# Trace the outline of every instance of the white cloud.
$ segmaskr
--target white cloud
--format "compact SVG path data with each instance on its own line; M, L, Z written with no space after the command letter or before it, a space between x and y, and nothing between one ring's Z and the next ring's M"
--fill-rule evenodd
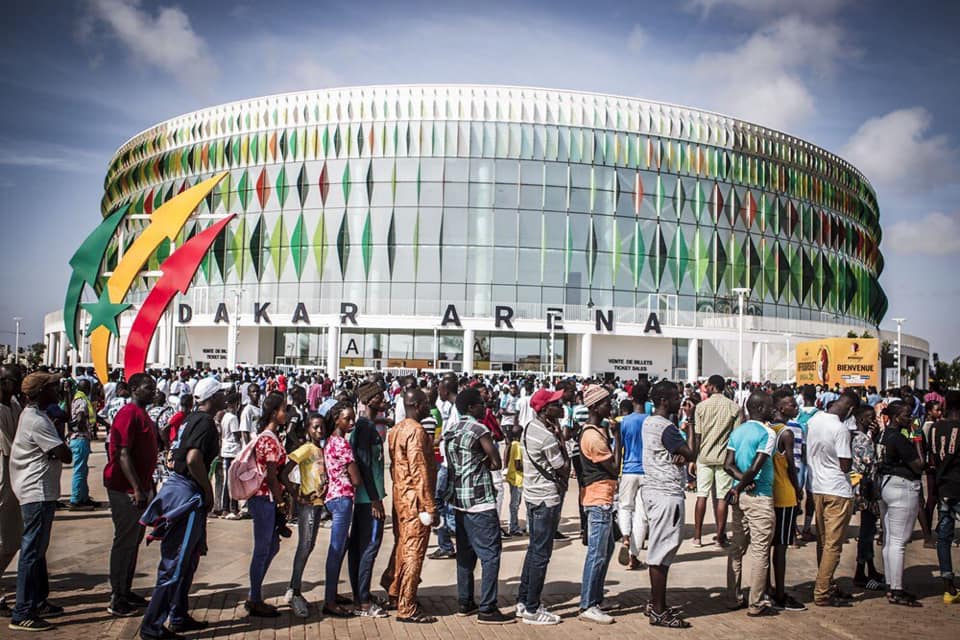
M785 8L783 0L688 0L687 9L701 13L705 18L714 10L728 8L740 11L745 14L761 15L782 14ZM792 3L788 8L789 13L795 15L801 14L803 15L820 16L832 14L848 3L848 0L804 0L804 2Z
M844 40L843 30L829 22L814 23L796 16L790 16L761 27L731 51L702 53L690 66L705 95L713 95L717 109L737 117L775 128L789 130L816 114L816 101L808 79L810 75L826 75L831 73L841 58L852 53Z
M891 112L885 115L867 120L851 137L841 151L842 155L861 170L878 191L884 190L898 192L957 182L958 152L950 143L946 135L931 133L932 116L924 107L912 107Z
M960 215L956 214L949 215L938 212L932 212L922 218L897 222L886 228L883 240L884 251L905 255L918 255L939 256L960 253Z
M155 14L141 6L141 0L91 0L90 5L92 14L80 22L77 31L82 40L90 40L93 36L97 25L101 24L128 49L133 57L145 64L161 70L195 88L200 88L217 76L217 67L210 55L205 41L194 30L186 13L176 6L160 7Z
M101 174L106 166L109 158L108 153L56 144L28 141L13 142L8 140L0 143L0 167L27 168L75 173L84 173Z

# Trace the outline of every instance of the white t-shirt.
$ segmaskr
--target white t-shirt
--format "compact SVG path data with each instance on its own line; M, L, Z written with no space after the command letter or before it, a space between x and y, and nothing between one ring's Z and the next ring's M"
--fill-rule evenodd
M517 423L520 427L525 428L537 416L530 405L531 396L523 396L516 402L517 418Z
M811 474L812 490L814 494L822 494L848 498L853 498L853 491L848 477L839 467L839 458L852 459L850 432L836 415L820 410L808 420L807 427L807 463Z
M251 438L256 437L258 432L258 422L262 413L260 408L251 404L247 404L243 409L240 418L240 429L246 431L251 434Z
M60 461L49 457L49 453L63 443L53 423L46 414L34 406L27 406L21 413L10 456L10 478L13 491L21 505L30 503L54 501L60 499L60 478L62 465Z
M223 416L221 423L221 457L226 458L234 458L240 453L243 443L240 434L241 430L239 418L234 413L226 412Z

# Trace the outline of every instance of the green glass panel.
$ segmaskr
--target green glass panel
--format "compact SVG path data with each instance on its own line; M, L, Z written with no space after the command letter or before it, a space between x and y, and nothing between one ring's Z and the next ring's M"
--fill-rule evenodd
M285 165L281 165L280 171L278 173L277 178L275 183L277 196L281 209L282 209L289 191L289 186L287 183Z
M238 181L237 188L237 194L243 211L246 212L250 197L250 188L248 171L245 169Z
M351 187L350 178L350 165L348 161L344 166L344 171L341 182L343 192L344 196L344 202L349 204L349 196Z
M305 261L306 249L304 241L303 215L299 214L290 239L290 251L296 273L299 281Z
M317 267L318 279L322 281L323 277L325 263L328 249L325 226L325 214L321 212L319 221L313 237L313 246L315 262Z
M372 227L371 214L370 210L368 210L364 224L361 241L361 249L364 268L365 277L369 277L369 271L372 258L373 248Z
M249 245L249 249L251 260L251 264L257 277L258 282L262 274L262 263L264 240L264 232L263 227L264 225L263 216L259 215L250 238Z
M337 250L341 273L341 277L345 277L346 270L350 252L350 244L349 227L347 221L347 215L343 215L337 237Z
M297 180L297 188L301 209L305 206L306 199L309 193L309 180L306 168L306 163L303 163L299 172Z

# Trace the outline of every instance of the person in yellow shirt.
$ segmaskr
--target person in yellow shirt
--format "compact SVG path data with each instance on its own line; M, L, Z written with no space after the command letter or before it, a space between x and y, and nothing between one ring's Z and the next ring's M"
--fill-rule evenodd
M323 434L323 418L318 414L313 414L308 421L307 432L308 441L290 453L281 474L281 480L298 502L298 544L295 554L291 578L285 599L291 606L296 616L306 618L309 614L308 605L301 592L302 577L308 559L314 547L320 524L320 518L327 487L327 477L323 450L320 445Z
M800 502L802 495L794 457L794 433L786 424L797 417L799 410L798 404L791 390L784 388L773 393L775 416L769 425L776 435L776 443L773 457L774 473L773 491L774 497L775 530L772 545L772 564L774 579L773 606L776 610L799 611L806 610L806 606L787 593L785 587L786 554L788 547L795 542L795 526L796 510Z
M520 528L518 515L522 495L523 475L523 465L522 461L523 451L521 441L522 429L517 425L513 425L507 435L510 441L507 459L507 467L505 479L510 489L510 505L509 536L518 536L525 535L526 531Z

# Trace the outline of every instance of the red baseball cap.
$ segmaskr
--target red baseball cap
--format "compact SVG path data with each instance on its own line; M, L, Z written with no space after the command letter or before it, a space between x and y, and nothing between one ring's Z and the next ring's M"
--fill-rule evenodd
M530 401L530 406L537 414L547 405L553 402L559 401L563 396L564 392L562 390L552 391L545 389L540 389L533 394Z

